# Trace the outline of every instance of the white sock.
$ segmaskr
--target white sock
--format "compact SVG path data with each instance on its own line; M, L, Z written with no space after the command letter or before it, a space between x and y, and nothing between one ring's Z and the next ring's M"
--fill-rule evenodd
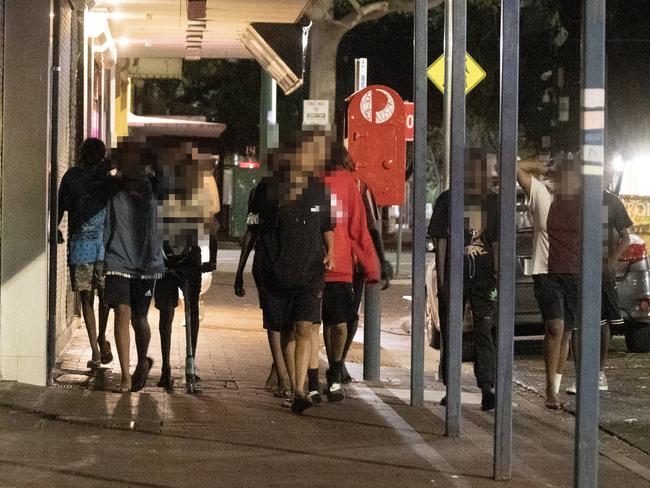
M554 380L553 383L553 389L555 393L559 393L562 378L562 374L555 374Z

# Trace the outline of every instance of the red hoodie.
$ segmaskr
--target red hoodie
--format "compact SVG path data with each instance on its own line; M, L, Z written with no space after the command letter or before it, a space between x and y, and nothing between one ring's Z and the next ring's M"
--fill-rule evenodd
M336 170L329 173L325 178L325 182L330 191L332 198L332 211L335 218L334 239L335 267L333 271L327 271L325 277L327 282L353 282L354 258L361 265L367 281L376 282L380 279L378 259L367 225L365 209L354 178L347 170Z

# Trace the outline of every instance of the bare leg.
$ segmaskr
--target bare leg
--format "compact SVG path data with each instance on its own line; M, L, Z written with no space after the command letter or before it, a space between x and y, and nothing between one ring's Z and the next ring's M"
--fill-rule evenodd
M562 359L562 350L564 335L564 324L563 320L547 320L545 324L544 351L544 355L546 371L546 407L552 409L560 409L562 406L555 388L556 378L556 374L561 374L562 370L557 368L565 362Z
M132 325L134 329L138 360L136 370L145 367L147 364L146 360L151 336L150 327L146 316L140 317L134 316L132 319Z
M103 288L98 289L99 305L99 326L98 343L100 347L107 341L105 337L107 326L110 309L105 303L103 298L104 294Z
M291 383L295 391L296 379L295 361L296 341L294 331L288 331L281 334L282 349L284 360Z
M311 353L311 339L312 329L317 326L309 322L297 322L295 325L296 340L295 341L295 373L294 394L295 398L305 398L305 385Z
M131 388L131 377L129 373L130 336L129 323L131 316L131 309L130 305L121 304L116 306L114 310L115 318L115 341L121 369L121 381L119 389L120 392L128 392Z
M311 338L310 336L311 344L311 351L309 365L309 369L318 369L319 365L319 326L314 326L311 330Z
M159 330L161 343L162 365L161 370L161 377L158 386L166 389L171 388L172 384L171 372L170 355L172 327L175 312L174 308L160 310Z
M290 390L292 384L290 375L283 351L282 336L281 332L268 330L267 332L269 344L273 359L273 367L277 376L277 382L279 382L280 389Z
M100 361L101 356L98 342L97 329L94 311L94 293L93 289L88 291L81 291L80 293L82 312L92 352L92 361L96 363Z

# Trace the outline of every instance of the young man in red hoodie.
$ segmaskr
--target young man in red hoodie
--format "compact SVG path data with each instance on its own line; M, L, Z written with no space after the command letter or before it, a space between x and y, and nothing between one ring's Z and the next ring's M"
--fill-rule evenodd
M379 263L372 239L368 230L365 209L354 178L346 168L349 168L347 151L341 145L333 144L330 167L326 172L324 180L330 192L335 222L334 231L335 269L327 271L325 275L326 285L323 296L322 312L324 328L324 339L329 365L327 376L328 387L327 394L329 401L341 401L344 397L342 385L342 358L347 337L347 323L355 319L357 312L355 305L353 285L354 259L358 262L364 271L366 282L378 282L380 277ZM318 349L313 347L314 342L312 338L312 359L308 373L310 398L317 403L320 398L318 387Z

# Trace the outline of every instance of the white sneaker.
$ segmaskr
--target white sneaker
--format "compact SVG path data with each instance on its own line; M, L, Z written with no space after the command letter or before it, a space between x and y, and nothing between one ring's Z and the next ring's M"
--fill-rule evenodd
M600 372L599 377L599 382L598 387L599 391L608 391L608 383L607 378L604 372ZM574 384L566 389L566 393L572 395L576 395L577 391L576 383L572 383Z
M599 391L608 391L608 381L606 376L604 372L600 372L599 377Z

